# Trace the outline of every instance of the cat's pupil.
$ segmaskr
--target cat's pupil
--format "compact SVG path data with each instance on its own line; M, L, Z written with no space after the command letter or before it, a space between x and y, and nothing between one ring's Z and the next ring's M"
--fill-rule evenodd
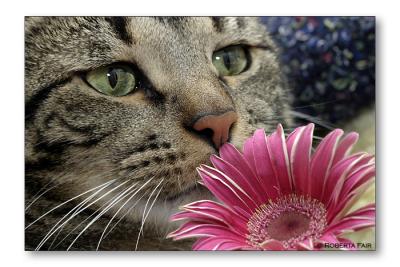
M230 53L228 52L223 54L224 66L225 64L226 69L230 70L231 68L231 62Z
M116 84L117 86L118 78L118 74L116 69L110 69L107 74L109 83L112 88L115 88Z

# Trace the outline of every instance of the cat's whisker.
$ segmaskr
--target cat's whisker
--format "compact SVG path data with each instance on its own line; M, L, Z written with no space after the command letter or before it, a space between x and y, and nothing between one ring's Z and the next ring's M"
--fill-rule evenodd
M106 187L102 188L81 202L60 219L50 230L42 240L35 250L39 250L48 239L57 231L76 216L77 215L98 201L111 193L118 188L122 186L130 180L128 180L108 191L104 194L83 208L79 209L93 198ZM68 217L60 226L58 226L63 220ZM75 212L71 215L70 214L71 212ZM73 211L77 210L77 212Z
M131 190L134 190L134 188L137 184L136 182L135 184L131 186L127 189L118 197L113 201L105 208L93 219L92 219L90 223L86 225L86 226L75 238L68 247L66 251L70 250L73 245L82 234L95 222L104 214L113 207L126 197L131 193ZM153 178L151 178L138 189L140 190L150 182Z
M54 232L58 231L57 235L53 238L53 240L48 249L50 249L58 237L58 236L63 229L67 222L71 219L72 219L78 214L82 211L86 209L86 206L83 210L79 210L80 206L81 207L88 202L100 192L109 185L113 183L113 182L118 179L113 179L109 181L99 186L104 185L104 187L92 194L81 202L79 203L62 218L56 223L56 225L47 233L49 234L51 230L65 219L73 210L74 212L71 216L70 214L70 219L66 220L61 226L61 229L59 226ZM118 185L115 189L121 186L123 185ZM94 189L98 188L100 186L93 188ZM59 207L58 205L55 209ZM111 192L109 190L109 192L107 194ZM114 189L110 190L113 191ZM51 212L52 210L48 211ZM50 234L53 235L54 233ZM104 176L104 174L101 175Z
M299 109L309 107L323 106L329 104L340 102L340 100L330 100L332 101L328 101L316 103L308 105L299 106L295 106L291 108L293 109Z
M26 205L25 210L26 211L39 199L45 194L51 190L57 187L59 185L55 185L53 186L49 188L48 188L38 195L35 195L33 200Z
M139 202L146 194L145 192L139 199L137 199L135 203L131 206L130 207L124 214L124 215L119 218L118 220L105 235L104 234L103 240L108 236L119 223L119 222L127 216L130 212Z
M82 193L74 197L69 199L53 208L44 214L42 215L27 226L26 225L25 230L27 229L35 223L53 211L74 200L80 197L97 189L100 187L103 187L99 190L101 190L105 188L116 180L117 179L113 179L101 185L97 186Z
M134 191L133 193L121 206L115 213L111 219L110 219L105 228L98 242L96 249L96 251L99 249L101 242L104 238L105 233L108 228L114 219L118 214L130 200L134 197L145 187L143 186ZM134 207L143 196L138 200L137 200L135 204L133 205Z
M307 114L292 110L289 113L295 117L306 120L310 122L312 122L329 130L333 130L337 126L327 122L325 122L318 118Z
M84 227L70 244L67 249L67 251L70 250L73 245L83 233L105 213L110 209L113 207L131 193L131 190L134 190L137 183L135 183L126 189L121 193L112 201L94 218Z
M295 117L314 123L319 126L320 126L329 130L333 130L334 128L338 128L338 126L334 124L326 122L321 119L298 111L290 110L289 113L294 117ZM282 115L269 114L265 114L264 113L263 118L267 120L278 120L283 119L285 121L286 117ZM285 127L285 130L289 131L293 131L296 127ZM318 138L314 138L319 140Z
M75 211L70 215L70 219L65 222L60 226L62 227L54 231L57 231L57 233L54 237L53 240L50 245L48 249L49 250L50 250L54 243L57 239L59 235L67 224L67 222L75 217L81 212L87 208L88 207L84 207L82 210L81 207L90 201L94 196L93 194L93 196L86 200L81 202L79 205L74 208ZM81 223L78 225L79 226Z
M122 193L126 190L124 189L123 189L110 199L106 202L99 208L81 222L76 226L66 235L55 245L55 249L56 248L77 229L84 223L91 218L106 206ZM56 240L56 236L49 248L49 249L53 246L53 242ZM62 228L61 228L57 235L62 231Z
M37 201L35 200L37 196L42 195L44 194L41 192L48 190L48 188L47 187L55 181L56 181L56 178L51 179L49 182L48 182L39 190L28 200L26 200L26 205L32 205L27 203L31 203L33 200ZM24 209L27 210L27 209L28 208Z
M146 214L146 209L149 202L154 193L164 180L164 177L157 185L151 193L145 205L142 218L141 226L139 232L137 236L137 239L135 247L135 251L136 251L139 243L140 237L141 233L142 235L144 225L146 220L160 193L163 187L160 188L158 192L150 206Z
M77 210L88 202L98 194L101 190L98 190L85 199L73 208L58 221L48 232L38 245L35 250L39 250L48 239L56 232L63 229L64 225L70 220L68 219L63 223L62 223L60 227L57 227L64 219L68 217L72 218L75 217L76 213L76 209ZM72 213L72 215L69 214Z

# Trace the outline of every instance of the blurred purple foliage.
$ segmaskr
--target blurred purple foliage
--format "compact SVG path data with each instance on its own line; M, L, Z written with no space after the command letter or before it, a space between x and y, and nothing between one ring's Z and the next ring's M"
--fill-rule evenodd
M281 51L281 63L294 95L294 110L318 117L327 122L335 123L352 117L363 107L373 105L375 98L375 17L262 17L261 19L268 29Z

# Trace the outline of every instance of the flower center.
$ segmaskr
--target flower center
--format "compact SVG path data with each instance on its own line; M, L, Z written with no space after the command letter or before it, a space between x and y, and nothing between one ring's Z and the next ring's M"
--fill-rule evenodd
M267 203L262 205L254 212L247 225L249 233L247 237L250 244L254 246L259 246L266 241L272 239L281 241L286 249L295 248L297 243L309 238L315 239L321 236L327 224L326 219L326 210L324 205L319 201L310 197L298 196L293 194L278 198L273 201L271 200Z
M277 240L282 241L288 240L293 237L298 236L305 232L309 229L310 219L305 215L299 212L294 211L292 212L284 212L279 216L271 221L269 225L266 226L266 230L270 237Z

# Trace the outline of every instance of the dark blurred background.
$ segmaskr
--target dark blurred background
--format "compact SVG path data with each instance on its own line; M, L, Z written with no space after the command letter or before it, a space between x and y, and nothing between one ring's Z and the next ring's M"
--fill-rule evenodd
M281 51L281 63L290 87L293 91L293 110L299 116L319 118L322 124L331 125L342 124L358 115L361 110L373 107L375 99L375 17L262 17L261 19L268 29Z

